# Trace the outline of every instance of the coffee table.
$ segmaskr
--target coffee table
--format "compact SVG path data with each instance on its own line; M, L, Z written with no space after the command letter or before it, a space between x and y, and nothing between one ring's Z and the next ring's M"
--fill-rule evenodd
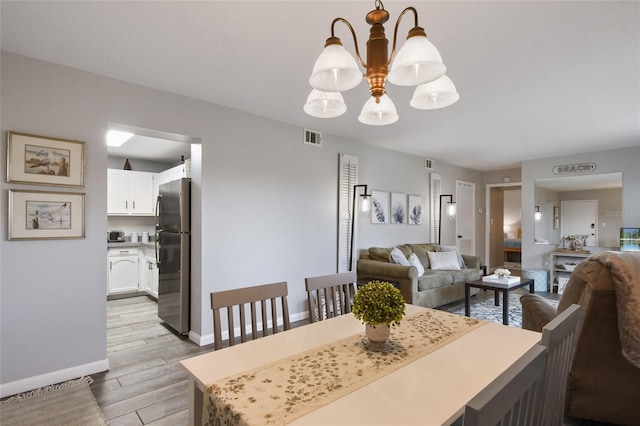
M508 293L512 290L524 287L528 285L530 293L534 293L534 280L520 278L519 280L510 284L486 281L481 279L469 282L465 282L465 316L470 317L470 290L472 287L489 290L493 290L495 293L495 306L499 306L500 303L499 296L501 292L503 295L503 324L508 325L509 318L508 313L509 309L508 305L509 301Z

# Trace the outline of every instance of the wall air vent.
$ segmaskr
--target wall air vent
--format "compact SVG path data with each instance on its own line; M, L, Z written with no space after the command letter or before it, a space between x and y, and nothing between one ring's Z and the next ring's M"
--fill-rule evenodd
M433 160L429 159L425 159L425 168L428 170L433 170Z
M304 143L310 145L312 145L320 147L322 144L322 133L315 131L307 129L304 129Z

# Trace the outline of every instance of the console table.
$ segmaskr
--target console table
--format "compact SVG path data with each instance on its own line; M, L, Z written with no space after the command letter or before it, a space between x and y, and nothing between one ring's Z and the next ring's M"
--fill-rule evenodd
M571 274L573 269L568 269L563 265L570 264L579 264L586 260L591 254L589 251L555 251L551 253L550 287L552 292L562 293L565 286Z

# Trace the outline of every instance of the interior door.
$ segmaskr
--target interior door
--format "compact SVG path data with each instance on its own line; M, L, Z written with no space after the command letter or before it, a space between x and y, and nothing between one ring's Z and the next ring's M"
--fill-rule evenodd
M586 242L587 246L598 246L597 221L598 204L597 200L573 200L571 201L562 201L560 214L561 220L561 232L563 236L572 235L588 235Z
M475 184L470 182L456 181L456 227L457 245L461 253L471 255L475 255Z

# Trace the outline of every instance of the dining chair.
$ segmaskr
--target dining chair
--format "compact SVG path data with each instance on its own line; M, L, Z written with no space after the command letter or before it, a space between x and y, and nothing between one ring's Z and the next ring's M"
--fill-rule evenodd
M547 348L548 356L544 377L543 399L537 424L552 426L563 426L564 411L568 377L575 348L575 337L578 324L581 318L581 305L573 304L542 328L541 345Z
M283 321L283 330L291 329L290 323L287 298L288 292L286 281L276 283L216 292L210 294L214 326L214 346L216 350L222 348L221 316L220 310L226 308L227 313L229 340L229 346L233 346L235 342L234 311L239 311L241 343L247 342L246 304L250 304L251 328L251 338L255 339L268 335L269 322L271 324L272 334L278 333L277 299L281 299L281 309ZM260 304L261 323L258 324L256 305ZM261 326L261 337L258 325ZM267 304L271 305L267 311Z
M311 322L315 322L343 314L351 312L352 300L355 290L355 285L357 278L355 270L348 272L305 278L305 285L307 293L309 316Z
M465 407L462 423L465 426L494 426L498 424L505 426L539 426L536 422L536 413L540 407L547 354L546 347L536 344L486 387L470 400Z

